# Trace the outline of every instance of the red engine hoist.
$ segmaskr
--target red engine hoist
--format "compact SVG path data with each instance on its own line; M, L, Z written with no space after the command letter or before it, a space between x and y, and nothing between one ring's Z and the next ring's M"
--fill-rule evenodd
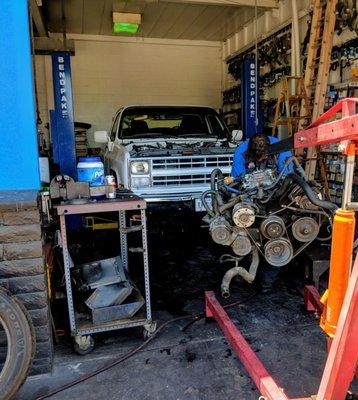
M358 116L356 109L358 102L358 98L347 98L339 102L320 117L306 129L295 133L294 137L293 148L298 149L339 142L342 153L347 155L342 206L335 214L333 223L332 242L328 291L320 299L317 291L310 287L305 290L305 302L309 309L318 309L322 312L320 325L330 340L329 352L317 395L295 400L344 400L356 370L358 358L358 254L352 269L352 258L355 222L354 210L358 210L358 204L351 201L355 157L358 153ZM278 385L216 299L213 292L205 292L205 312L207 317L211 317L215 319L242 363L245 367L265 400L290 400ZM341 113L341 118L337 119L339 113Z

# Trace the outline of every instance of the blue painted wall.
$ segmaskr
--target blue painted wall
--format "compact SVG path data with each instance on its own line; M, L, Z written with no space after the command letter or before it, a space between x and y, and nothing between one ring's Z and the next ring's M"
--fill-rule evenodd
M0 190L7 189L38 189L40 185L36 132L34 95L30 48L30 41L27 0L1 0L0 15L0 24L2 28L0 44Z

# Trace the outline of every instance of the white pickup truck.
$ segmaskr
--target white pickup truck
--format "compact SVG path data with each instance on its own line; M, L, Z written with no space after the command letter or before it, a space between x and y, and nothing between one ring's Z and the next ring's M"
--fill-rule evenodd
M219 115L213 108L200 106L127 106L118 110L114 117L110 134L106 131L95 131L95 142L100 143L105 143L104 158L106 172L114 175L118 184L129 189L149 202L188 202L197 211L202 211L202 206L200 198L201 193L210 187L210 174L214 168L219 168L226 174L230 174L232 158L237 144L230 144L230 138L240 139L240 131L229 132L227 127Z

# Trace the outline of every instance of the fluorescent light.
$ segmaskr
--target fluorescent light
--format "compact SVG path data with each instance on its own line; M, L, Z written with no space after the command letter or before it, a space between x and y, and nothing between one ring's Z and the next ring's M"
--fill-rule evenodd
M139 24L130 23L122 22L114 22L113 27L113 31L116 33L129 33L133 34L137 33L137 32L139 28Z
M116 33L129 33L133 34L137 33L138 30L141 23L141 14L113 12L113 31Z

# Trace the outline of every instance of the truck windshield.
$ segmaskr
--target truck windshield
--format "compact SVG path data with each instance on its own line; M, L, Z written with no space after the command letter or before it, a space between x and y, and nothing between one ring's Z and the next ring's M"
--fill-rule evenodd
M202 107L132 107L124 110L122 116L118 134L119 138L166 138L170 137L175 138L193 138L197 137L224 138L228 138L228 130L225 124L218 114L213 109Z

